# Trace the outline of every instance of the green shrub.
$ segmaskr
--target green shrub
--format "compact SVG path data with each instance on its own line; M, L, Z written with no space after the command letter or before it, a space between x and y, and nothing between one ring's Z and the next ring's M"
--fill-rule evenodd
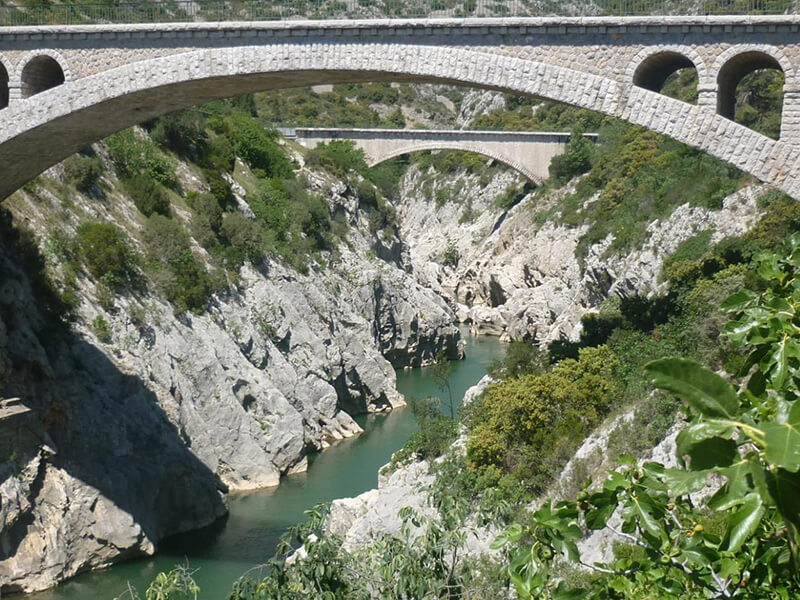
M452 190L448 187L441 187L436 190L435 197L435 206L438 211L441 208L448 202L452 199Z
M594 143L584 136L580 130L574 130L572 134L563 154L553 157L549 169L550 176L559 184L565 183L575 176L580 175L589 171L592 165L592 161L595 149Z
M173 304L176 313L180 314L188 310L197 314L202 313L206 308L215 288L203 264L192 255L191 250L183 250L169 265L170 277L164 281L164 291L167 299Z
M175 260L186 250L190 249L190 240L181 223L159 214L153 214L146 220L142 235L143 241L150 259L165 267Z
M229 128L226 134L232 139L235 153L249 164L253 169L260 169L269 177L290 177L293 173L293 164L277 141L277 133L273 130L269 130L260 121L242 113L234 113L229 118Z
M90 222L81 224L77 229L76 242L77 254L86 268L92 276L105 282L109 287L114 288L131 283L135 279L137 270L137 258L127 241L126 235L114 225L109 223Z
M523 375L537 375L543 373L548 363L546 353L534 342L516 340L509 343L506 347L504 358L493 361L488 372L494 378L514 378Z
M219 170L211 169L204 169L204 175L208 184L210 193L216 198L221 207L226 208L232 207L236 204L231 185L228 180L224 178Z
M461 257L460 252L454 240L449 239L446 247L443 253L441 261L444 266L457 267Z
M467 458L474 468L483 468L492 465L514 475L535 491L542 491L588 433L608 412L617 399L621 389L618 379L619 362L614 353L605 346L581 349L578 360L565 359L551 371L535 375L524 375L504 380L489 386L477 405L470 409L469 436L467 443Z
M91 322L92 329L99 341L105 344L111 343L112 339L111 330L109 324L103 316L99 315Z
M368 83L358 87L356 93L357 100L361 102L376 104L395 105L399 99L399 91L387 83Z
M83 193L89 193L99 179L102 174L103 168L101 160L95 156L91 157L77 154L66 159L63 163L65 176L68 183Z
M296 207L295 214L300 223L301 231L311 243L311 249L316 250L328 250L332 248L333 241L330 234L331 224L330 208L326 200L322 196L309 194L302 189L300 194L295 193L294 198Z
M159 117L155 122L150 132L151 138L158 144L174 152L184 158L197 162L201 162L208 152L207 146L208 142L203 115L198 108L190 108Z
M326 143L322 143L307 152L305 161L308 166L321 167L336 175L343 176L352 171L363 174L367 172L367 166L364 153L352 140L333 140Z
M176 313L180 314L188 310L195 313L200 313L205 309L214 290L210 277L203 264L192 255L189 237L179 222L154 213L146 221L142 236L145 244L152 272L152 277L157 286L167 299L172 303Z
M170 216L170 203L168 195L164 187L153 179L143 175L136 175L132 177L124 180L124 186L127 194L130 196L138 210L146 217L156 213L166 216Z
M406 121L401 109L399 108L392 112L387 116L383 125L388 128L395 128L402 129L406 127Z
M223 234L227 239L232 247L238 251L240 256L254 264L260 263L264 257L264 242L262 230L255 221L246 217L239 212L225 214L222 221L221 229Z
M369 169L365 176L368 179L378 187L386 198L394 198L397 193L397 188L403 175L407 170L410 163L410 159L409 155L404 155L383 162Z
M410 398L409 403L420 429L413 432L403 447L392 457L392 464L396 465L404 463L414 456L424 460L432 460L442 455L450 446L457 435L458 429L457 421L442 414L439 397L423 398Z
M291 203L287 195L286 188L282 182L275 180L263 180L258 182L256 193L248 195L248 202L254 214L268 229L272 231L277 239L285 241L287 239L292 221Z
M215 135L208 138L206 145L205 150L200 162L209 170L220 172L230 172L234 170L236 156L233 145L228 137L221 135Z
M204 194L198 194L190 199L190 204L192 211L192 219L191 224L193 236L201 246L208 249L214 246L218 240L218 236L221 232L223 213L221 208L216 198L213 194L208 193Z
M176 165L173 160L160 151L153 140L146 136L138 133L133 129L127 129L106 138L106 142L112 162L118 175L124 179L132 178L136 176L143 176L170 187L176 185Z
M365 180L361 180L357 186L356 191L359 201L359 206L362 208L377 208L378 204L378 196L377 191L374 185Z

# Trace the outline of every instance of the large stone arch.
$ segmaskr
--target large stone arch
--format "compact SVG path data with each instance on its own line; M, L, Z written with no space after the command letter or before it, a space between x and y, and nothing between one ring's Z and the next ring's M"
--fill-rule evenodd
M400 146L382 154L369 157L368 166L374 166L396 157L422 151L451 150L470 152L482 155L502 163L517 171L532 181L538 186L550 175L547 171L537 172L522 161L510 156L473 144L455 142L439 141L435 142L411 142L406 145Z
M610 78L526 59L455 47L393 43L287 43L199 50L140 61L66 83L10 107L1 114L0 164L11 166L0 179L0 198L6 197L38 173L94 141L139 122L204 101L262 90L327 83L377 81L409 81L453 83L525 94L574 105L627 120L703 150L800 198L800 162L798 149L745 128L701 106L690 105Z

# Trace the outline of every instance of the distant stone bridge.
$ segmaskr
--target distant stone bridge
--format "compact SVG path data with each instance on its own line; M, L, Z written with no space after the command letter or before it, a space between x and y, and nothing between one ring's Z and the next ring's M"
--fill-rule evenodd
M377 81L437 82L500 90L563 102L627 120L701 149L800 199L800 16L614 17L251 22L13 27L0 29L0 107L0 195L2 199L51 165L110 133L168 112L213 99L264 90L317 84ZM733 122L736 84L748 73L763 68L781 69L785 77L780 141L772 139ZM684 103L658 93L668 76L681 68L695 68L699 79L697 104Z
M364 152L368 165L372 166L401 155L426 150L440 150L444 149L474 152L494 159L511 167L538 184L549 177L549 167L553 157L562 154L570 137L570 133L548 132L523 132L456 130L373 129L313 128L298 128L281 131L288 137L294 138L302 145L309 148L335 140L351 140ZM595 139L597 134L585 134L588 138Z

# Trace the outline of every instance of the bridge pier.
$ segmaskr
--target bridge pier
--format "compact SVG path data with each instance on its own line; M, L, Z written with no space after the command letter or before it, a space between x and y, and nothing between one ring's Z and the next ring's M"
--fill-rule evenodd
M786 142L796 146L800 146L800 89L788 89L784 91L780 135Z
M717 102L717 92L716 87L698 87L698 91L697 106L706 111L716 112Z

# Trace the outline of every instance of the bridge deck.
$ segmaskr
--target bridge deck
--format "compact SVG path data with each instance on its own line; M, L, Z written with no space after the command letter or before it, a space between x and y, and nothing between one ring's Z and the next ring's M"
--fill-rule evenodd
M340 137L344 139L367 138L371 139L383 137L417 139L451 137L463 140L478 140L488 138L513 138L521 141L538 142L567 142L572 134L567 132L482 130L408 129L368 128L320 128L300 127L298 128L279 128L278 131L285 137ZM599 135L595 133L584 133L583 136L595 140Z

